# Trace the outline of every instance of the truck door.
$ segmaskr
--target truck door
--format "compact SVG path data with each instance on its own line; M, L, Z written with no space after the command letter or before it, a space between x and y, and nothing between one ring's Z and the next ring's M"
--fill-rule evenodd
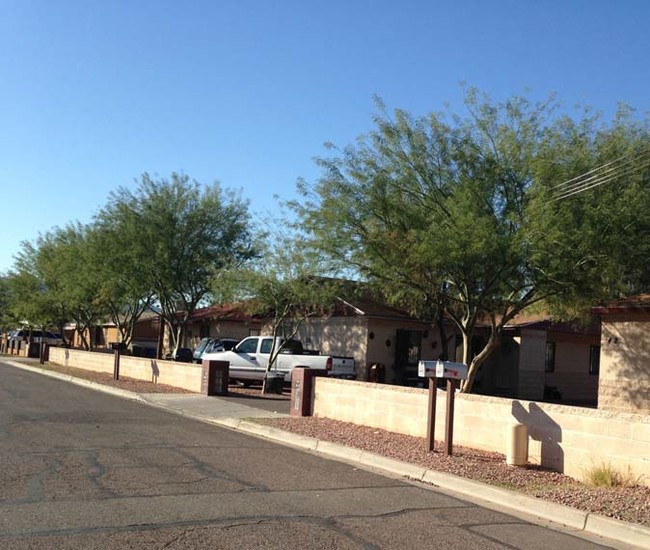
M254 380L258 380L262 379L265 368L261 367L258 358L258 348L259 338L255 337L250 337L245 339L237 346L235 351L238 357L238 364L234 365L231 361L230 372L230 376L233 378Z
M258 362L261 368L262 367L265 372L267 369L271 351L273 340L272 338L262 338L261 341L258 356Z

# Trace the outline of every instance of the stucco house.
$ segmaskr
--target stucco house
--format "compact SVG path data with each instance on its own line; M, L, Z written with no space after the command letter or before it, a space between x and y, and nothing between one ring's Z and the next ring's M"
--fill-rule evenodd
M605 306L594 308L593 312L600 316L602 329L598 409L646 414L650 414L650 293L609 302Z
M242 304L221 304L197 309L190 318L186 330L184 341L184 346L194 349L201 339L206 337L242 339L249 336L259 335L264 321L248 313Z
M585 327L571 323L554 322L548 315L520 315L505 327L499 348L486 362L477 376L475 389L477 393L537 401L550 401L581 406L596 407L598 395L600 345L600 328L596 322Z
M159 312L154 308L149 308L143 313L135 324L131 347L133 354L142 356L155 357L157 352L161 332ZM92 339L94 348L109 348L114 344L121 341L119 330L113 322L107 321L92 327ZM82 348L83 343L74 323L68 323L64 328L66 339L72 347ZM86 337L90 337L87 332Z
M596 407L598 392L598 366L600 339L599 327L595 325L585 328L566 323L555 323L547 316L518 316L506 327L499 348L480 369L475 384L476 393L542 401L546 400L570 404ZM372 365L378 365L386 383L410 386L423 386L426 382L417 375L418 360L434 360L440 357L445 345L449 360L462 360L462 340L450 321L446 326L446 343L441 343L438 329L430 322L415 318L400 309L392 307L371 295L356 292L350 297L339 297L330 314L311 317L301 324L296 335L306 348L317 350L325 355L354 356L359 380L371 379ZM257 334L271 334L268 320L252 317L239 305L229 304L199 310L192 316L186 337L186 347L193 347L205 336L239 338ZM475 349L482 345L484 329L479 326L473 341ZM291 329L292 320L287 320L287 329Z
M388 306L372 298L366 297L347 300L338 297L332 313L323 316L311 317L302 323L296 335L306 348L320 351L322 354L354 357L359 379L367 379L369 366L380 365L383 369L385 382L415 385L420 381L417 377L417 364L420 359L434 359L440 356L442 347L429 322L418 320L399 310ZM185 346L194 348L202 337L224 337L240 339L251 335L270 334L272 330L268 319L252 316L239 304L224 304L197 310L192 316L186 333ZM287 330L291 330L294 320L288 319L285 323Z
M381 370L385 372L385 382L403 385L417 385L423 382L417 375L417 367L419 360L432 360L440 357L443 345L440 341L438 331L433 328L431 322L419 320L396 308L391 307L368 295L347 299L339 298L332 314L328 316L308 318L298 330L298 337L306 347L320 350L323 354L349 356L354 357L359 379L367 380L373 365L379 365ZM453 354L453 331L450 325L446 345Z

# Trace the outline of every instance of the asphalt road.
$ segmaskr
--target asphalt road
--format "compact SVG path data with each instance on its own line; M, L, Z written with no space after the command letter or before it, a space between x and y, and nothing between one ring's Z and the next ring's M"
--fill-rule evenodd
M0 549L171 549L264 548L419 549L424 548L469 549L512 548L541 549L555 548L590 549L603 546L471 504L434 490L382 476L259 439L192 420L143 405L0 364Z

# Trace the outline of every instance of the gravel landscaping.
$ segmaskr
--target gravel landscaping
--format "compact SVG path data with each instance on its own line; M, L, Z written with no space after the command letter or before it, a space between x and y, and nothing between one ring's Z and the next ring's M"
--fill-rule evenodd
M291 417L272 419L255 419L259 423L306 436L361 449L395 459L443 472L517 491L539 498L617 519L650 527L650 487L637 485L630 487L606 488L593 488L561 474L536 466L521 468L510 467L505 464L505 456L498 453L486 452L455 445L453 456L447 457L441 452L442 442L436 442L436 452L427 452L424 439L334 420L310 417ZM100 373L49 364L41 365L36 361L22 361L32 366L46 369L139 393L193 393L182 389L144 381L125 378L115 381L110 374ZM245 388L233 385L228 388L231 393L252 396L262 399L289 399L289 394L286 390L282 395L262 395L259 388Z
M95 372L82 369L47 363L42 365L37 360L28 362L23 360L22 362L30 366L88 380L97 383L137 393L194 393L187 390L167 385L149 382L150 381L138 380L121 376L119 380L114 380L112 374L99 372Z

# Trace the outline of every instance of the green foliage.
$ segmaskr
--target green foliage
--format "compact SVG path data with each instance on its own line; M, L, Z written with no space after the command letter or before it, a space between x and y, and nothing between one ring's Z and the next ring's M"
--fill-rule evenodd
M67 230L56 228L38 237L34 243L25 242L21 243L21 252L17 255L13 271L8 275L14 298L14 317L33 326L57 326L62 333L62 326L74 318L74 312L78 305L78 296L72 287L72 283L68 276L73 276L77 268L83 269L74 257L73 244L67 241L70 235L76 231L73 226Z
M108 204L99 215L101 226L110 228L117 248L123 250L131 266L135 260L138 265L136 272L143 285L160 305L163 319L171 330L173 348L180 344L185 324L190 315L209 294L211 281L217 272L239 265L255 255L247 204L231 192L223 192L218 185L204 186L186 176L173 173L169 179L154 179L144 173L135 192L122 188L110 196Z
M35 273L40 285L40 292L32 297L45 308L42 310L50 315L50 321L61 327L65 321L74 321L85 349L92 349L94 345L90 329L100 320L104 312L99 295L100 280L97 273L97 251L88 246L89 225L71 224L64 228L56 228L38 238L35 247L25 247L29 254L34 260Z
M0 334L6 332L18 323L18 319L15 317L14 312L16 308L15 296L12 290L11 280L8 275L0 275Z
M6 281L12 298L9 308L12 318L43 326L55 325L61 330L64 323L74 321L86 348L93 348L90 328L108 317L119 327L122 342L130 343L136 321L154 301L160 303L165 321L169 325L174 347L178 346L185 323L196 307L209 293L211 280L218 271L237 265L255 255L247 205L231 192L224 192L217 186L203 186L183 175L172 174L171 179L155 180L145 173L134 193L122 188L110 196L107 204L89 225L71 224L64 228L55 228L37 238L33 243L25 242ZM179 306L183 313L177 315Z
M470 376L463 390L470 390L478 367L496 346L504 326L520 311L537 303L559 304L568 296L573 306L612 292L617 284L629 290L647 285L647 259L648 245L614 251L614 245L625 234L634 240L646 235L647 221L639 219L650 197L647 176L621 194L616 185L575 201L554 201L554 186L647 141L647 124L634 127L626 117L619 117L612 128L603 131L598 118L586 112L579 122L555 115L557 105L553 98L537 105L517 96L499 104L469 89L465 115L413 117L398 109L391 116L380 103L374 130L332 157L317 159L323 173L313 188L299 181L299 190L309 197L306 202L293 204L314 248L383 289L388 299L413 311L439 318L441 310L451 318L464 337L465 362L470 363ZM484 349L472 358L469 354L469 343L479 320L488 321L491 332Z
M327 270L317 256L311 253L300 238L277 235L263 249L260 260L242 269L235 269L222 273L214 282L215 292L230 299L244 300L249 313L271 318L271 328L273 336L288 339L295 337L302 323L311 316L318 314L326 314L334 307L340 287L340 280L320 276ZM268 368L270 370L283 346L276 346L276 338L270 353Z
M153 304L153 292L150 282L146 276L146 272L135 247L130 246L137 232L113 219L97 219L87 245L95 251L96 262L95 267L100 286L98 290L100 299L108 316L118 329L121 341L126 347L131 343L136 323L145 311Z
M650 135L647 124L633 121L627 109L622 109L610 127L603 127L597 119L586 118L578 123L565 118L556 125L552 152L542 171L538 171L534 187L531 191L528 214L527 239L532 243L531 256L539 269L551 274L562 283L562 291L553 296L547 305L559 316L569 318L579 315L590 307L609 299L646 292L650 285L650 222L644 214L650 206L650 173L647 160ZM622 171L623 175L585 192L566 198L557 199L558 183L626 156L639 159Z

